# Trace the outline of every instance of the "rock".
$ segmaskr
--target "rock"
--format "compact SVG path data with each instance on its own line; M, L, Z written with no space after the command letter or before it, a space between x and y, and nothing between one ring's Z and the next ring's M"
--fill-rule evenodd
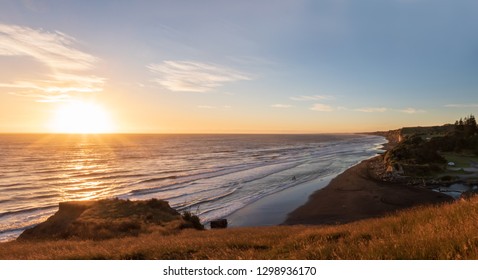
M227 228L228 224L228 223L227 219L218 219L216 220L212 220L210 223L211 229L218 228Z

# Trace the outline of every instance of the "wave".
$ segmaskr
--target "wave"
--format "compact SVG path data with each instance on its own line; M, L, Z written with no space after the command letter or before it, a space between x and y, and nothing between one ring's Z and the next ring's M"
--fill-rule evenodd
M24 186L24 183L11 183L9 184L0 184L0 188L7 188L19 186Z
M145 183L156 182L166 180L176 179L179 177L177 176L165 176L167 177L154 178L143 180L139 183Z
M1 213L0 214L0 219L10 216L22 214L31 213L38 211L56 209L54 208L58 208L58 206L50 205L51 206L33 207L35 208L22 209L9 211Z
M373 155L382 139L367 136L319 135L212 135L160 136L151 135L147 136L130 136L131 146L104 139L101 143L90 140L79 145L80 138L67 142L53 143L49 145L28 145L39 141L21 141L13 139L14 145L0 147L7 152L5 157L0 157L0 188L2 192L0 198L0 241L5 237L37 222L56 209L59 201L89 197L99 198L112 197L135 199L158 198L168 200L172 206L180 210L195 208L200 209L200 218L204 221L225 216L249 204L273 193L288 189L303 183L339 172L348 166ZM44 161L27 162L31 155ZM0 142L6 141L0 134Z
M148 188L143 187L140 189L131 190L130 195L140 195L167 191L173 189L177 190L183 188L190 186L188 184L192 183L198 180L204 179L208 179L241 171L247 170L249 167L242 166L240 167L236 167L226 168L218 170L190 175L186 176L180 177L181 181L173 184L158 187ZM147 183L148 180L141 180L141 181L130 184L134 186L139 186L142 184Z

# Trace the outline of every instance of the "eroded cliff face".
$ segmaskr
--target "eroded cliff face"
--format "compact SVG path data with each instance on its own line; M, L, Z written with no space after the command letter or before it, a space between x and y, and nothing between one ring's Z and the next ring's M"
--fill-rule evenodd
M385 137L388 141L389 142L385 144L384 147L385 150L389 150L395 146L400 142L401 142L403 138L402 133L402 129L395 129L397 130L381 131L370 133L374 135L379 135Z
M393 130L385 131L378 131L371 134L384 136L388 141L383 148L386 152L381 155L381 160L374 162L373 167L374 178L384 181L396 181L399 177L403 175L403 169L400 164L397 164L389 160L388 152L392 149L398 145L403 139L402 128Z
M134 201L115 199L105 199L96 201L82 201L64 202L59 204L59 210L44 222L39 224L32 228L26 230L19 236L18 240L59 239L92 239L96 240L127 236L136 236L142 233L149 233L155 231L170 233L185 228L197 227L191 221L186 219L178 212L169 206L168 202L154 199L145 201Z
M391 130L388 132L387 139L389 139L389 141L396 145L397 144L399 143L403 140L402 129L397 129L395 130Z

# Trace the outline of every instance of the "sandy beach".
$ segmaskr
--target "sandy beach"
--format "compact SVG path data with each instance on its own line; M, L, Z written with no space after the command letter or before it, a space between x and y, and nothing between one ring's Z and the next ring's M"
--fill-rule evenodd
M366 160L347 170L335 178L324 188L317 191L310 196L308 202L304 205L291 212L283 224L289 225L298 224L308 224L312 225L329 224L341 224L363 219L383 216L406 208L421 205L447 202L452 201L451 197L437 192L417 187L385 182L375 179L373 174L374 166L380 163L382 157L378 156L371 159Z

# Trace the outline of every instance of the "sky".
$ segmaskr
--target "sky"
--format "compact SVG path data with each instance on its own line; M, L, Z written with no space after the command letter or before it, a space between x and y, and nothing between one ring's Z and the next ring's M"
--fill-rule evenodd
M318 133L359 132L394 129L406 126L441 125L478 112L478 2L471 0L380 0L208 1L139 1L0 0L0 132L55 132L54 123L62 119L62 126L93 126L102 121L99 116L107 115L109 128L104 132L141 133ZM75 102L88 103L81 110L71 109Z

